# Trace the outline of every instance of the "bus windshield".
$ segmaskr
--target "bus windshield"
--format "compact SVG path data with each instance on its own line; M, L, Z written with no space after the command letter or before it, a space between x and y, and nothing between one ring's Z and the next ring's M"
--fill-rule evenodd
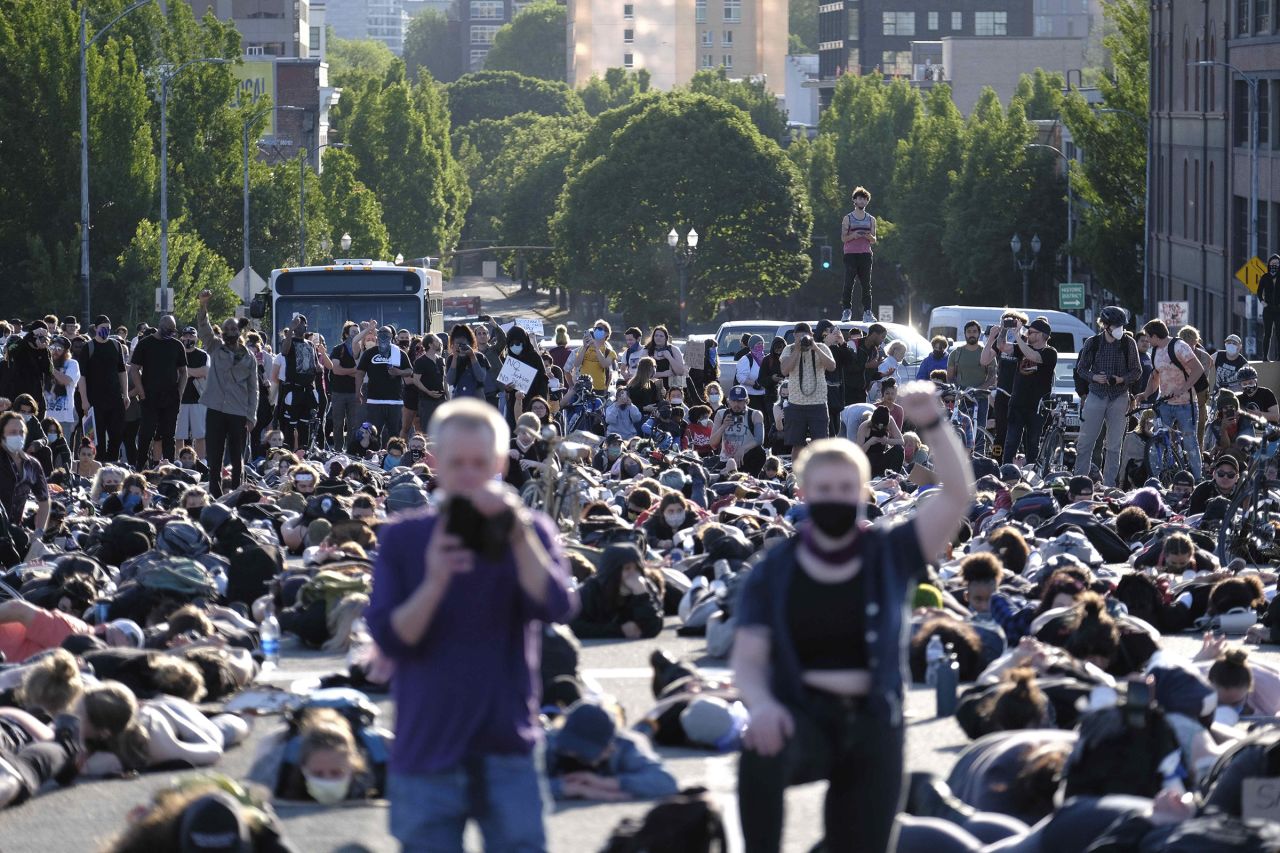
M320 296L290 297L282 296L277 299L275 320L278 332L287 326L295 312L307 316L309 328L323 335L330 348L340 342L342 325L348 319L359 323L373 318L379 326L388 325L396 329L407 328L417 335L421 330L422 302L414 296L369 298L362 295Z

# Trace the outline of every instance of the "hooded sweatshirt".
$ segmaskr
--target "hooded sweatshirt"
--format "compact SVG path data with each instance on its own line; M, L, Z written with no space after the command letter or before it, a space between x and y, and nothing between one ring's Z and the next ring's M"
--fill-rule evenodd
M646 582L647 592L635 595L622 587L623 568L629 564L643 565L643 556L635 544L619 544L608 547L601 558L597 573L588 579L580 590L581 609L579 615L571 624L572 631L581 639L624 637L622 626L631 621L640 628L642 637L654 637L662 630L664 613L661 595Z
M1267 263L1268 272L1259 278L1258 298L1268 307L1280 307L1280 273L1272 274L1270 270L1273 263L1280 263L1280 253L1274 253L1269 256Z

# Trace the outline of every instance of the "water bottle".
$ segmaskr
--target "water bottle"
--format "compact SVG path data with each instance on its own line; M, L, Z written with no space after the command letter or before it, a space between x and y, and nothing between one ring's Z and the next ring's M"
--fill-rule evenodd
M935 634L930 640L926 649L926 685L931 686L937 686L938 672L945 654L943 643L941 637Z
M264 661L263 660L263 670L273 669L279 667L281 629L272 604L268 604L266 614L259 626L260 646Z
M945 657L939 661L939 666L936 677L936 717L945 717L954 715L957 705L957 697L959 678L959 664L951 644L947 644Z
M358 669L363 669L370 657L373 643L369 633L366 621L361 616L353 623L350 633L350 639L347 661L349 672Z

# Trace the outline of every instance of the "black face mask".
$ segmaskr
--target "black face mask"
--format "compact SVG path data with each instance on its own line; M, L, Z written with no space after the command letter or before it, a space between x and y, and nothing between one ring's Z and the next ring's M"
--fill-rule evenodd
M816 528L824 534L833 538L839 538L848 534L857 525L857 508L849 504L837 502L824 501L809 504L809 516Z

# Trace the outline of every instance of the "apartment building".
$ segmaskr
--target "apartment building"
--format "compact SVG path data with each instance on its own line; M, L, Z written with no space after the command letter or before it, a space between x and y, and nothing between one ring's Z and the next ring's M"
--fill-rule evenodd
M383 42L395 55L403 54L404 33L409 19L402 0L326 0L326 23L332 30L335 37L347 39L371 39Z
M188 0L196 17L202 17L210 10L220 20L231 21L241 35L245 55L258 55L300 58L309 58L311 37L310 14L311 0Z

